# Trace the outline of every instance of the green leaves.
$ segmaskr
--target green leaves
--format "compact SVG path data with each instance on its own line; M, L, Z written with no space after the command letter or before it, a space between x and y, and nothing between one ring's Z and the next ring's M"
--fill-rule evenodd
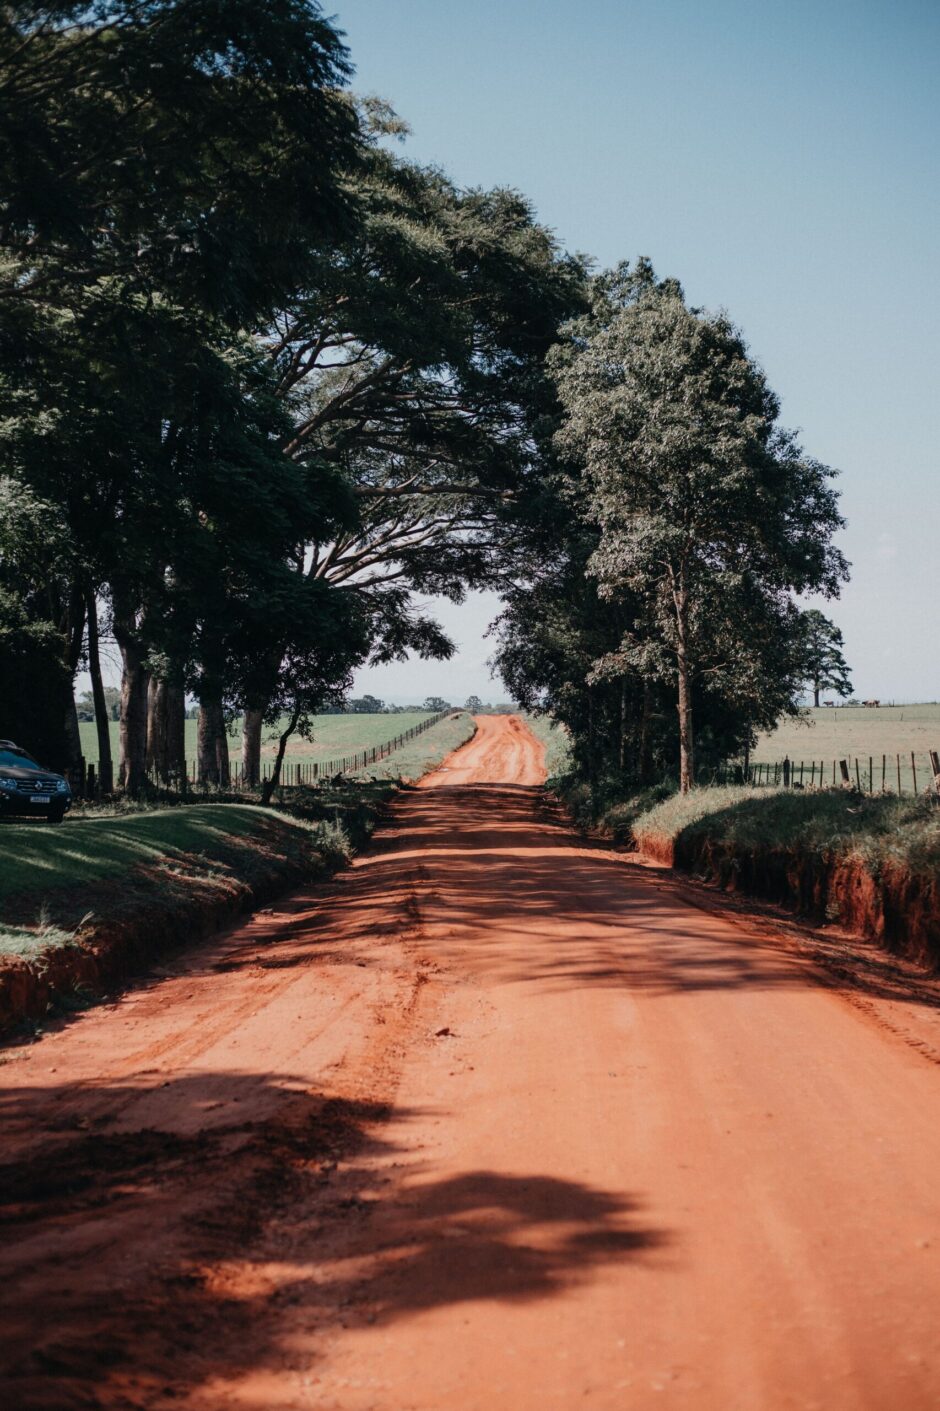
M836 592L848 569L831 538L842 525L830 469L807 457L794 436L777 426L778 401L730 320L689 308L676 281L658 281L648 260L623 265L593 280L589 311L569 323L548 358L563 413L554 442L563 464L558 496L576 522L559 513L545 521L564 569L549 570L534 557L531 587L513 598L501 624L500 660L521 700L550 705L570 727L583 766L594 771L605 753L644 777L643 752L667 747L673 761L679 753L684 787L695 777L693 716L708 753L731 750L796 705L804 677L801 618L790 596L793 592ZM662 714L671 693L675 724ZM593 595L578 582L579 572L593 582Z

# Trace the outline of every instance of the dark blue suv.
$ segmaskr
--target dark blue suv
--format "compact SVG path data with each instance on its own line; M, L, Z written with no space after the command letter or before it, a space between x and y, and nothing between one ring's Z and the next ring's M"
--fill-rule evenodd
M44 817L51 823L60 823L72 804L72 794L67 780L62 776L43 768L23 750L9 740L0 740L0 817L16 814Z

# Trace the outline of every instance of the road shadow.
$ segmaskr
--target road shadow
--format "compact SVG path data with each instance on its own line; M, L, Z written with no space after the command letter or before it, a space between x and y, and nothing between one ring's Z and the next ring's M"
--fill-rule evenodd
M409 1125L418 1114L376 1102L301 1093L286 1075L188 1073L157 1087L142 1081L44 1090L32 1140L24 1138L15 1159L0 1162L0 1374L6 1404L27 1411L64 1411L87 1406L229 1405L211 1386L250 1373L316 1364L329 1325L386 1326L416 1310L484 1299L511 1302L550 1298L605 1266L642 1256L664 1245L667 1235L639 1222L637 1198L565 1180L484 1170L436 1181L407 1160ZM34 1095L0 1088L0 1124L23 1135ZM137 1102L149 1114L157 1091L163 1121L133 1129Z
M418 791L397 803L392 821L372 848L333 884L321 907L286 922L270 939L307 940L288 963L305 964L315 953L332 954L400 926L408 910L418 946L428 932L428 952L441 964L478 973L489 981L559 987L609 986L660 994L700 990L812 986L813 977L787 953L707 917L657 886L622 857L587 845L564 823L541 809L541 791L520 786L469 785Z
M383 931L387 917L406 903L409 886L423 925L434 929L432 952L442 962L478 972L490 981L575 987L610 986L657 995L702 991L803 990L825 983L833 989L862 989L875 998L938 1006L940 994L898 972L892 956L859 940L848 966L849 937L813 935L812 946L792 947L749 924L741 906L736 925L703 910L628 858L581 839L557 809L545 808L543 791L521 785L449 785L413 793L396 805L393 819L378 843L338 882L344 910L338 925L328 904L315 928L305 919L314 944L329 945ZM421 883L416 891L402 863L418 868ZM806 964L807 955L826 970Z

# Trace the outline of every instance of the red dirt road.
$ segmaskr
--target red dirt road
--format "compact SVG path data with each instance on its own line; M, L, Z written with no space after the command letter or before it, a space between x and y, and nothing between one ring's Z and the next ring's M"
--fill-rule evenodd
M202 1411L539 1411L587 1406L609 1410L775 1411L779 1408L904 1411L940 1406L940 1065L926 1040L937 1015L894 996L892 1025L757 924L691 907L678 886L619 856L583 846L534 790L542 775L540 746L516 718L480 717L477 737L400 802L372 850L340 878L200 947L114 1004L94 1009L0 1067L0 1274L2 1405L12 1411L184 1407Z

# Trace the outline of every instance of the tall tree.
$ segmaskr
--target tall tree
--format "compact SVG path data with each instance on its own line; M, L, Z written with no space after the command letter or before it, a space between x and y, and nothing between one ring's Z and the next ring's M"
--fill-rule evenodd
M670 681L675 693L679 735L680 788L685 793L695 781L694 687L714 679L759 706L762 682L772 682L775 709L778 701L776 636L791 640L794 629L790 591L835 593L848 568L831 538L842 524L831 482L833 472L805 455L794 437L778 426L778 403L736 329L723 317L688 308L675 282L658 283L648 263L633 272L623 267L601 283L592 314L571 324L553 363L566 421L557 436L561 449L584 466L578 486L578 510L598 531L598 543L589 563L603 596L614 599L624 591L641 604L640 630L627 634L621 651L644 677ZM777 679L765 670L765 648L773 646ZM792 650L784 654L792 676Z
M363 221L334 250L324 252L317 274L279 314L263 337L294 424L285 452L302 465L311 460L340 466L359 504L357 520L343 534L303 545L305 574L356 592L373 621L374 660L391 659L410 649L427 656L448 656L452 645L421 608L419 596L438 592L459 602L466 587L499 582L504 572L505 533L499 508L538 474L531 429L553 398L543 360L560 323L583 305L583 265L563 254L522 197L513 191L461 191L440 172L415 166L374 142L355 184ZM257 775L262 717L279 668L275 652L271 681L247 717L245 777ZM372 104L362 114L375 140L400 126L385 108Z
M140 0L121 4L100 0L95 5L7 5L0 32L0 404L15 477L63 510L76 569L44 619L62 634L65 665L75 672L90 592L108 595L125 664L122 734L125 778L141 779L152 599L170 570L160 551L168 527L201 511L197 490L186 482L186 464L204 466L205 455L193 452L192 365L236 351L242 328L267 320L355 216L350 180L361 146L356 111L340 92L350 68L338 34L309 0ZM212 441L210 412L203 444Z
M830 690L842 697L850 696L853 690L847 664L842 652L844 641L842 633L830 619L817 609L808 609L801 614L804 659L803 664L804 678L811 686L815 707L819 708L821 690Z

